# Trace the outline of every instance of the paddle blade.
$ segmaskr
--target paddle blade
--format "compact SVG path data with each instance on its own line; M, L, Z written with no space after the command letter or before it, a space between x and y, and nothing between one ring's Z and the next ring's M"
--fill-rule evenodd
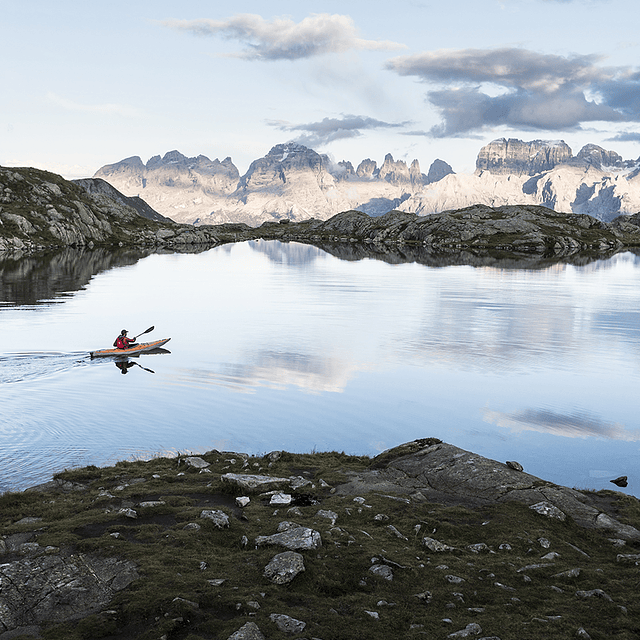
M136 339L140 336L148 333L154 330L154 328L156 327L152 326L148 328L148 329L141 333L136 336Z

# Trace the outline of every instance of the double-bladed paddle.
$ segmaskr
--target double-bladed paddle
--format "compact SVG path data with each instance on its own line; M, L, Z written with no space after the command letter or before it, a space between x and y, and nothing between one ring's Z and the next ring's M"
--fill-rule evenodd
M154 328L156 327L152 326L148 328L148 329L134 337L134 340L137 340L137 338L154 330Z

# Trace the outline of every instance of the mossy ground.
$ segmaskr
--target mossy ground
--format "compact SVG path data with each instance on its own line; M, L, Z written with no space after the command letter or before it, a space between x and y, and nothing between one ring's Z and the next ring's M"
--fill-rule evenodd
M82 485L85 489L59 493L33 491L0 495L0 530L3 535L34 530L34 525L15 525L23 517L39 517L37 543L136 561L141 577L116 595L106 610L74 622L43 628L46 640L80 640L96 638L189 639L227 638L249 620L255 621L267 638L285 637L268 617L273 613L289 615L307 623L303 636L322 640L371 638L443 638L473 622L480 624L483 636L536 639L572 637L581 626L594 638L636 639L640 633L640 572L635 565L615 562L618 553L640 553L632 543L617 549L605 534L541 516L523 505L514 503L476 509L410 501L403 497L365 494L363 504L320 485L320 479L334 486L346 480L348 473L376 465L371 459L336 453L284 454L276 461L213 451L202 456L211 465L207 474L187 466L181 457L119 463L109 468L90 467L61 473L57 478ZM323 543L319 550L303 551L305 570L287 586L274 585L263 576L264 567L282 548L254 546L256 536L273 534L284 519L319 530ZM298 514L268 505L268 498L255 495L244 510L235 506L235 496L245 493L220 479L227 472L306 477L314 483L294 493ZM620 516L631 525L640 526L640 508L637 500L611 492L602 499L615 500ZM230 517L230 527L221 530L199 516L203 509L223 509ZM434 553L422 544L426 535L454 547L453 551ZM370 572L372 564L386 564L394 571L391 582ZM611 598L579 598L575 592L601 589ZM560 554L547 567L519 570L529 565L548 564L540 558L551 551ZM339 514L335 525L317 514L321 508ZM125 518L118 510L128 506L138 511L137 519ZM475 553L466 547L484 542L491 551ZM558 577L558 573L580 567L577 578ZM162 500L162 506L138 507L140 501ZM184 529L189 522L199 522L200 530ZM208 581L220 578L226 580L218 587ZM388 529L391 524L403 537Z

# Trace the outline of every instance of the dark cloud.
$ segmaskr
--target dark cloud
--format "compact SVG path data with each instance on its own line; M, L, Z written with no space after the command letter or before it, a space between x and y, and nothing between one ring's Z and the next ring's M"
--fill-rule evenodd
M335 140L353 138L362 135L362 131L383 128L400 128L405 126L409 123L391 123L380 121L370 117L351 115L345 115L340 118L325 118L318 122L294 125L279 121L273 121L269 123L283 131L290 132L301 132L295 141L310 147L323 146Z
M631 142L640 142L640 133L630 132L624 132L607 139L610 141Z
M161 23L170 28L187 32L200 36L218 36L231 40L237 40L245 46L245 52L231 55L245 59L270 61L277 60L293 60L311 57L328 53L339 53L354 49L379 50L389 50L407 48L403 45L387 41L376 41L360 39L351 17L341 15L314 14L297 23L288 18L278 18L268 21L258 15L248 14L239 14L225 20L198 19L194 20L168 20Z
M537 130L564 130L581 128L582 123L595 121L622 122L640 121L640 75L634 70L598 66L602 58L592 55L566 57L541 54L522 49L511 49L436 51L391 59L385 67L403 76L414 76L435 87L426 94L427 101L440 112L443 122L430 130L433 136L466 136L492 126Z

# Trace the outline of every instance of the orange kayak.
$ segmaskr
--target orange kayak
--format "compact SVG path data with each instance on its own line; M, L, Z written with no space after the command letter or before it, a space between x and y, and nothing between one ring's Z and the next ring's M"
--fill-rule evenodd
M145 343L140 343L132 346L132 347L125 349L112 348L94 351L90 352L91 357L118 356L134 355L154 350L163 346L171 339L167 338Z

